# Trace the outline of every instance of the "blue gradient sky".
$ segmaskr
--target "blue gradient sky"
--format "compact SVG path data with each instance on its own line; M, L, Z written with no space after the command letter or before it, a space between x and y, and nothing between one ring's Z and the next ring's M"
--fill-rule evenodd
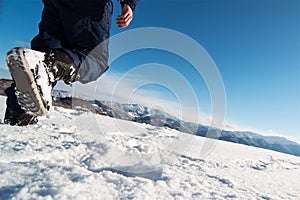
M220 70L225 86L227 98L227 110L226 121L230 122L239 126L300 138L300 0L294 0L165 0L141 0L135 13L135 19L129 28L145 27L149 26L169 28L183 33L194 39L202 45L210 55ZM30 41L37 32L37 26L41 16L42 4L40 0L2 0L0 4L0 67L1 77L7 77L7 72L5 64L5 57L6 51L15 46L28 46ZM109 73L114 74L123 73L140 64L155 62L171 66L190 79L191 84L198 91L197 95L199 99L201 110L209 115L210 111L209 95L202 80L198 80L194 75L194 71L190 69L187 62L169 53L155 50L148 50L141 52L136 52L121 58L111 66ZM115 0L114 18L120 11L118 4ZM112 26L112 36L122 31Z

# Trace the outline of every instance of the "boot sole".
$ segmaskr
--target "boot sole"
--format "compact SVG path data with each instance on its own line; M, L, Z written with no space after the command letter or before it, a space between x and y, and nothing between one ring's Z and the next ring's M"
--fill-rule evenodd
M34 78L33 73L30 69L26 60L24 56L24 50L21 48L15 48L7 53L7 62L10 73L16 84L16 94L18 98L18 101L22 108L26 110L26 112L35 116L39 116L46 115L48 112L46 105L42 98L38 87L36 83Z

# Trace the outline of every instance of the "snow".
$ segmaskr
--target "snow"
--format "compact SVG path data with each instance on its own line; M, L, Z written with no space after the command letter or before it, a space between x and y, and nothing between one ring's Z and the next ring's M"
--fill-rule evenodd
M30 69L35 71L36 75L36 82L39 87L40 87L42 95L44 101L48 105L46 106L50 108L52 104L52 95L51 97L52 84L49 80L49 78L50 74L48 73L44 63L45 55L45 53L43 53L29 49L24 49L24 54L27 62Z
M38 125L24 127L0 126L0 199L145 199L286 199L300 199L299 179L300 175L300 158L285 154L227 142L208 140L216 145L207 156L201 156L201 149L208 139L182 133L166 128L159 128L148 125L119 120L82 111L69 110L58 107L53 107L48 115L41 117ZM5 98L1 97L0 102L5 106ZM2 117L4 114L4 106L0 110Z

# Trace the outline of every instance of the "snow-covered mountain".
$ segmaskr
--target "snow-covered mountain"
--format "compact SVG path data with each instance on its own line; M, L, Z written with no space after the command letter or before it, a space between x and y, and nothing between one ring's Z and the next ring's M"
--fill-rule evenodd
M253 147L205 138L183 133L167 127L156 127L151 125L122 120L79 110L66 109L61 107L53 107L48 115L40 118L38 125L22 127L4 125L0 125L0 199L124 199L266 199L300 199L299 179L300 175L300 158L290 155L268 150ZM5 97L0 96L0 105L5 105ZM0 115L4 116L4 106L0 110ZM203 149L209 150L203 155Z
M61 100L55 103L59 106L62 102L67 107L93 111L95 113L101 114L120 119L143 123L161 127L168 127L179 131L196 135L206 137L209 127L204 125L186 122L158 109L150 109L145 106L137 104L122 104L113 102L109 102L93 100L92 101L73 98L62 91L54 91L54 96ZM298 156L300 156L300 145L295 142L287 140L286 138L273 136L272 137L264 136L256 133L243 131L224 131L221 132L219 139L220 140L237 143L261 148L273 150Z
M209 127L199 124L188 122L186 122L158 109L149 109L148 107L138 104L124 104L94 100L87 100L79 98L72 98L72 96L69 92L60 90L54 90L53 95L55 98L54 105L72 109L76 109L83 110L120 119L153 125L153 126L164 127L168 127L183 132L193 134L200 136L207 137L207 132ZM227 141L242 144L261 148L273 150L298 156L300 156L300 146L298 143L285 139L287 138L273 136L269 137L264 136L252 132L238 131L224 131L221 132L219 140ZM5 95L3 90L11 84L11 80L4 79L0 79L0 95Z

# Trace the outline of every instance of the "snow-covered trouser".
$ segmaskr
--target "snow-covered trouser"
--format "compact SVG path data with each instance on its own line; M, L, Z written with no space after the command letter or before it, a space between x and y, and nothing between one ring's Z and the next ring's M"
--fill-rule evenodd
M111 20L111 12L112 6L111 1L107 0L43 0L44 6L42 17L39 27L39 33L31 42L31 48L38 51L46 52L50 49L63 49L70 55L74 62L79 67L78 76L78 82L87 83L95 80L103 74L108 69L108 39L110 34Z

